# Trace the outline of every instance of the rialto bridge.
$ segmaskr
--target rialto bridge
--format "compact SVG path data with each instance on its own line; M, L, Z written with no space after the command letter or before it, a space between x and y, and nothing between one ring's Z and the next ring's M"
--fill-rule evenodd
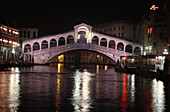
M107 35L92 31L92 26L83 23L78 25L74 26L74 30L65 33L47 36L40 37L40 38L25 40L23 43L22 52L22 56L25 61L32 60L34 60L35 65L36 64L44 64L49 63L55 58L59 55L63 54L70 51L81 50L87 50L97 52L102 54L106 56L116 62L121 57L119 56L134 55L140 55L142 52L142 45L129 41L128 40L112 36Z

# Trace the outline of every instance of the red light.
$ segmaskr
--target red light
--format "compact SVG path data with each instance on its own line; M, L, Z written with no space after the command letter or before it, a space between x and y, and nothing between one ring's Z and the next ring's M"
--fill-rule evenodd
M125 55L125 59L128 59L127 55L126 57Z

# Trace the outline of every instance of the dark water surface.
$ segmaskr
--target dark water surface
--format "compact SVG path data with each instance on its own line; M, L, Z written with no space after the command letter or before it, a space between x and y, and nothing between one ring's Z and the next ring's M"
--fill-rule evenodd
M55 66L36 66L28 68L12 68L7 71L0 71L0 112L64 112L128 112L160 112L169 111L170 95L169 82L164 82L154 79L150 79L139 76L116 72L115 71L114 67L112 67L101 65L80 65L78 69L72 65L67 65L59 64Z

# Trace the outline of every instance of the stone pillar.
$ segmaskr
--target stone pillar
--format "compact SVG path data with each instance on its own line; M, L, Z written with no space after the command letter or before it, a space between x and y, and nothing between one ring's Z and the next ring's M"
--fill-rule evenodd
M67 46L67 37L63 39L65 39L65 46Z
M117 50L117 45L115 41L115 50Z
M109 48L109 42L107 42L107 48Z

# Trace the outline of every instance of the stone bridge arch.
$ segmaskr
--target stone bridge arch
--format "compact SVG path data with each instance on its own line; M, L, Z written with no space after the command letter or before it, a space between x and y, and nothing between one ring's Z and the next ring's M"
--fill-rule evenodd
M38 51L28 52L24 54L31 54L34 59L34 63L37 64L45 64L49 62L51 60L58 55L65 53L69 51L78 50L86 50L99 53L107 57L115 62L117 62L117 60L121 57L119 56L126 55L132 55L129 53L127 53L123 51L119 51L111 48L103 47L105 46L100 46L95 44L87 43L71 43L73 44L69 44L67 45L54 47L47 49L43 49Z
M59 53L55 53L57 54L55 55L46 61L46 64L53 62L51 61L53 60L59 56L66 53L70 52L79 51L88 51L99 54L102 56L108 57L106 58L110 60L108 61L111 61L112 64L116 64L116 60L114 60L109 56L101 52L95 50L83 49L74 49L72 50Z

